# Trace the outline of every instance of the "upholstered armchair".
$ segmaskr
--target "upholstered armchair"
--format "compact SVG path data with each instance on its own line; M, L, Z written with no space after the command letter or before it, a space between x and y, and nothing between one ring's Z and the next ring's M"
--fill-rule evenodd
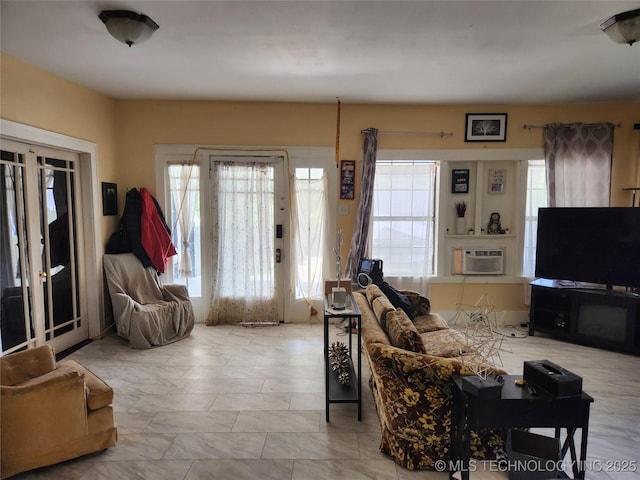
M194 313L187 289L184 285L163 285L153 267L145 267L133 253L105 255L103 260L106 278L118 335L128 340L131 347L138 348L150 348L171 343L189 336L194 326Z
M11 354L0 358L0 451L0 472L3 479L25 471L53 464L112 447L116 443L117 435L112 406L113 390L99 378L74 360L67 360L56 364L53 348L49 346L42 346Z

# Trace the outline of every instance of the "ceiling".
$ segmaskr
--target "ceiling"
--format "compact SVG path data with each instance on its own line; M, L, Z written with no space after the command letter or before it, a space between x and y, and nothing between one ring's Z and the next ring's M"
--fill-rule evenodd
M0 47L2 51L43 69L117 99L170 99L322 102L379 103L442 104L560 103L640 100L640 42L632 46L615 44L599 29L600 22L615 14L640 7L640 1L229 1L1 1ZM154 36L145 43L130 48L111 37L97 15L103 9L127 9L146 14L161 26Z

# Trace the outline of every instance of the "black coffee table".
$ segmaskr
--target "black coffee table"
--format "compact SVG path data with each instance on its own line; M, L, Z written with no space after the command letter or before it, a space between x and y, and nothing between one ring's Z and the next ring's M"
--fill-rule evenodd
M560 442L561 429L566 429L566 437L561 445L560 461L570 452L574 478L584 480L590 406L593 401L592 397L582 391L580 396L557 398L539 389L532 390L526 386L522 387L515 384L515 380L522 379L522 375L504 375L501 397L496 399L480 399L462 390L462 376L454 375L453 383L452 430L451 434L452 460L460 462L463 480L469 479L470 442L470 430L485 427L510 428L521 427L549 427L555 429L555 437ZM577 459L574 435L579 427L581 431L580 456ZM450 478L456 472L450 471Z

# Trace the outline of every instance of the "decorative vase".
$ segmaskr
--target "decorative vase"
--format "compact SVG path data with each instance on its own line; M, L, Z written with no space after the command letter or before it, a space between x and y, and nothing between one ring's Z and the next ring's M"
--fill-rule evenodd
M455 234L458 235L462 235L466 234L466 224L465 217L456 217L455 228Z

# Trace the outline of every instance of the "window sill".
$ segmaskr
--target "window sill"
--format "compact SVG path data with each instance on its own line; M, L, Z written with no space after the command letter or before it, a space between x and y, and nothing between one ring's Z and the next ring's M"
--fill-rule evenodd
M443 284L448 283L452 284L461 283L469 284L478 283L507 284L527 284L531 280L526 277L521 276L499 275L449 275L447 276L435 276L430 278L430 282L433 283Z
M514 234L465 234L461 235L455 234L445 234L445 238L472 238L491 239L510 238L514 238L517 236Z

